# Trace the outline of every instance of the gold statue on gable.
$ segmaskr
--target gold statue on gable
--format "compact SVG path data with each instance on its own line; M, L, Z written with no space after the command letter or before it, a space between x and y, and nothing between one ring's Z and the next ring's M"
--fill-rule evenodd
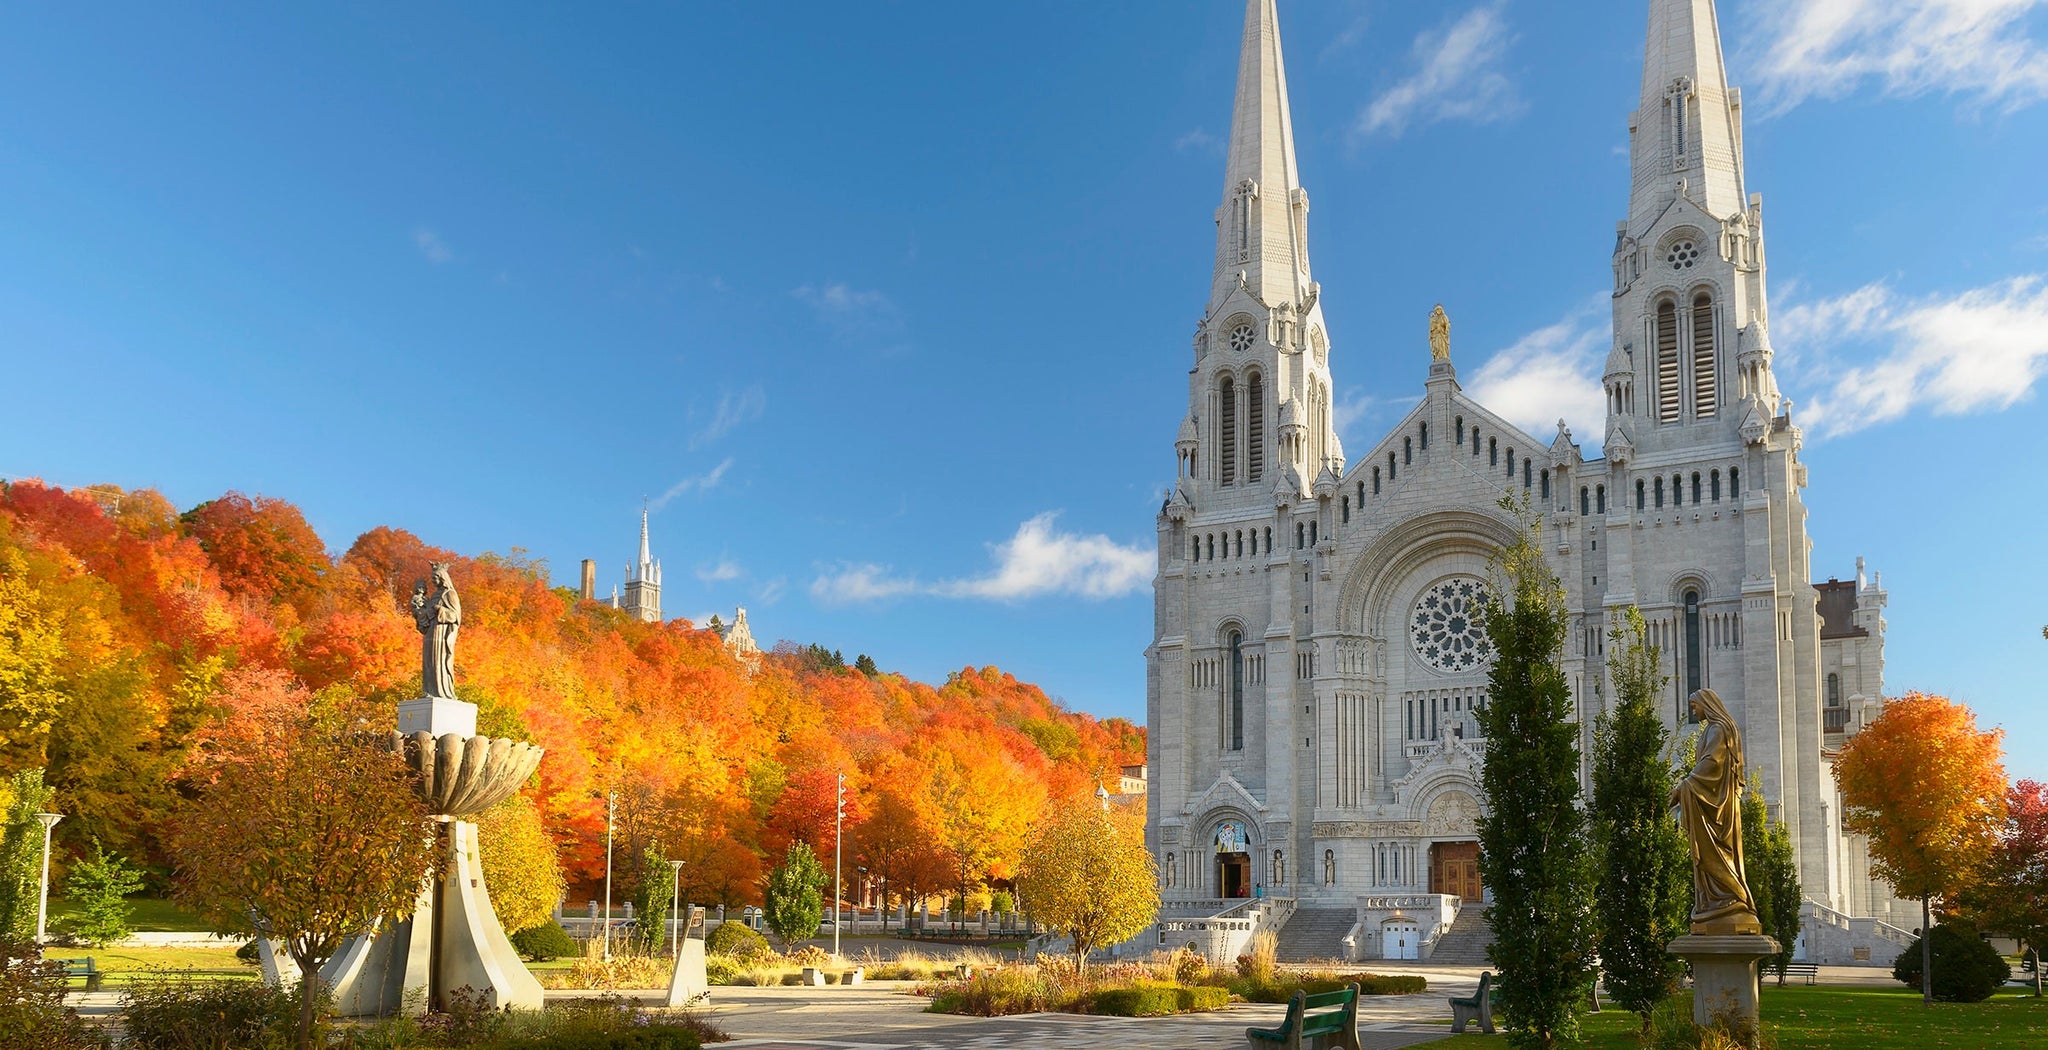
M1433 362L1450 362L1450 322L1442 304L1437 304L1431 316L1430 327L1430 342Z

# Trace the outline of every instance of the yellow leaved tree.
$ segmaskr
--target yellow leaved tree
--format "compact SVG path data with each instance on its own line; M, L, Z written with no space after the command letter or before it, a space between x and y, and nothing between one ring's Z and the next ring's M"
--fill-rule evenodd
M1079 798L1053 804L1035 827L1022 857L1018 881L1021 904L1034 920L1071 936L1078 971L1084 971L1087 957L1094 949L1121 942L1143 931L1156 917L1160 904L1155 865L1144 843L1143 814L1134 807L1108 807L1091 798Z
M480 861L495 914L507 935L543 925L550 919L555 906L567 889L559 861L557 843L547 832L532 800L522 793L478 815Z

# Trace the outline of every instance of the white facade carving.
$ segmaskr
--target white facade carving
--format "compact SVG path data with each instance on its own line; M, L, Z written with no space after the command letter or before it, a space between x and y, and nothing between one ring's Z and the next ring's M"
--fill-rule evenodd
M1862 845L1841 832L1829 750L1871 714L1882 690L1884 592L1876 584L1811 582L1800 431L1771 373L1761 200L1744 192L1740 92L1727 86L1712 0L1653 0L1640 106L1631 118L1632 184L1613 259L1613 346L1604 375L1608 414L1603 458L1587 459L1561 421L1554 436L1529 435L1463 394L1451 356L1432 361L1418 308L1414 362L1429 369L1414 409L1373 446L1349 460L1331 424L1331 389L1344 352L1308 263L1308 196L1298 179L1274 0L1249 0L1209 298L1193 339L1188 412L1177 433L1178 477L1159 514L1154 639L1148 650L1149 835L1174 901L1224 898L1273 873L1269 855L1305 857L1265 891L1334 907L1442 890L1476 834L1485 751L1514 743L1482 740L1472 712L1485 703L1491 649L1469 615L1495 552L1519 527L1496 503L1505 492L1524 497L1541 517L1540 540L1575 610L1563 667L1575 691L1584 753L1613 693L1605 672L1608 615L1632 603L1642 610L1671 678L1658 707L1677 729L1691 689L1715 688L1742 723L1749 764L1773 810L1792 826L1807 896L1849 915L1885 914L1890 895L1870 885ZM1215 831L1227 823L1245 828L1243 856L1218 852Z

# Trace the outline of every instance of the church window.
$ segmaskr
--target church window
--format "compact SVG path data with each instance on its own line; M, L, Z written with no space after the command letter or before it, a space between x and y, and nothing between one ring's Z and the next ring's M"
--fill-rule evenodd
M1693 390L1695 400L1694 413L1697 418L1712 418L1717 412L1717 358L1715 334L1715 312L1712 297L1703 291L1693 300L1692 319Z
M1671 480L1672 498L1672 503L1674 507L1683 505L1683 476L1674 474Z
M1691 476L1691 502L1696 506L1702 502L1702 481L1701 474L1695 470Z
M1318 541L1317 530L1318 532L1318 522L1310 521L1308 528L1309 543L1314 546Z
M1636 506L1639 511L1646 509L1647 505L1645 499L1645 482L1641 479L1637 479L1636 484Z
M1719 502L1721 498L1721 475L1719 470L1717 469L1710 472L1710 491L1711 497L1714 502Z
M1462 416L1458 416L1455 420L1455 442L1462 445L1464 441L1465 426Z
M1429 445L1429 437L1428 424L1426 421L1419 424L1419 435L1421 448L1426 451Z
M1428 666L1450 674L1481 669L1494 653L1480 621L1487 596L1484 581L1471 577L1454 577L1432 587L1420 596L1410 616L1411 643L1418 658Z
M1215 560L1215 539L1213 533L1206 536L1206 550L1204 560L1209 561Z
M1192 546L1191 561L1199 562L1201 559L1201 542L1199 537L1192 539Z
M1356 492L1356 502L1362 510L1365 499L1365 484L1362 480L1357 483Z
M1604 484L1596 487L1596 512L1603 515L1607 513L1606 497Z
M1660 476L1655 479L1654 486L1655 507L1659 509L1663 508L1665 497L1665 486L1664 479Z
M1403 442L1403 465L1412 464L1413 448L1412 438L1404 437Z
M1387 472L1389 483L1397 477L1397 464L1395 455L1391 450L1387 454Z
M1374 495L1379 495L1381 492L1381 470L1376 465L1372 472L1372 486Z
M1264 402L1262 375L1253 372L1247 379L1246 437L1247 461L1246 477L1249 482L1258 482L1262 479L1264 456L1263 406Z
M1220 479L1223 485L1235 484L1237 475L1238 433L1238 419L1236 386L1234 380L1225 376L1220 385L1220 433L1219 437Z
M1837 708L1841 706L1841 688L1839 674L1831 673L1827 676L1826 685L1826 702L1828 707Z
M1496 439L1489 438L1487 442L1490 466L1495 466L1499 465L1498 446Z
M1729 494L1731 499L1736 499L1740 496L1739 473L1739 468L1731 468L1729 472Z
M1507 449L1506 464L1506 476L1511 482L1515 473L1515 451L1511 448Z
M1477 457L1480 452L1480 436L1478 428L1475 426L1472 432L1472 456Z
M1242 322L1233 329L1229 338L1230 349L1242 353L1250 350L1254 343L1255 334L1253 326L1248 322Z
M1350 520L1351 508L1351 501L1348 495L1341 498L1341 504L1342 522L1348 524Z
M1590 516L1592 512L1591 509L1591 497L1590 488L1586 486L1582 486L1580 496L1580 512L1581 516Z
M1525 458L1523 461L1522 474L1522 483L1525 489L1532 488L1532 476L1531 461Z
M1304 524L1297 522L1297 550L1306 548L1306 533Z
M1695 241L1688 239L1683 239L1674 243L1667 251L1667 263L1675 270L1684 271L1692 268L1697 264L1700 254Z
M1687 691L1688 695L1702 688L1701 629L1698 591L1688 590L1685 595L1685 630Z
M1542 499L1548 500L1550 496L1550 473L1547 468L1540 473L1540 485L1539 494Z
M1244 658L1241 645L1242 639L1238 632L1232 631L1228 638L1231 666L1230 697L1231 736L1231 751L1243 751L1244 710L1243 697L1244 675Z
M1270 554L1273 544L1271 527L1266 527L1264 536L1265 548Z
M1234 533L1234 556L1238 558L1242 558L1244 554L1243 532L1241 530Z
M1658 420L1667 424L1679 420L1680 406L1678 345L1678 328L1675 304L1667 300L1658 305L1656 316L1656 373Z

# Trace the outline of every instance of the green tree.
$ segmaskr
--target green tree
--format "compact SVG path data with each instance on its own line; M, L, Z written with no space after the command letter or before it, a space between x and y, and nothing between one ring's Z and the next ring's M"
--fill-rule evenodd
M1778 940L1781 952L1763 961L1764 967L1777 969L1780 986L1785 983L1785 968L1790 964L1795 942L1799 934L1802 896L1794 847L1785 822L1769 820L1760 782L1753 774L1742 798L1742 838L1745 845L1745 874L1764 934Z
M878 676L880 672L874 660L868 654L862 653L857 656L854 667L862 674L870 678Z
M1600 860L1599 958L1608 992L1619 1005L1640 1015L1646 1032L1657 1004L1677 988L1682 962L1667 949L1672 940L1686 932L1691 899L1690 864L1686 841L1667 804L1675 776L1667 758L1667 730L1652 704L1669 680L1661 671L1659 648L1649 643L1640 610L1631 605L1611 618L1608 667L1618 702L1612 714L1600 717L1596 727L1591 816Z
M55 792L43 783L43 769L17 771L0 788L4 795L6 822L0 836L0 939L10 936L26 940L34 936L39 901L44 829L35 814L49 810Z
M127 938L130 932L129 919L133 911L126 898L144 887L143 874L118 855L109 855L96 839L93 857L79 860L72 865L65 884L67 898L77 913L62 924L63 931L91 946L98 947Z
M798 841L791 844L781 864L770 872L765 889L764 921L787 950L799 941L815 936L823 917L822 889L828 879L825 871L808 844Z
M1159 909L1158 879L1151 856L1143 841L1143 815L1133 809L1106 808L1090 796L1055 805L1037 824L1023 854L1017 885L1035 920L1070 936L1078 973L1084 971L1087 957L1092 951L1134 937L1153 921Z
M677 885L677 871L655 844L642 849L639 867L637 889L634 897L635 919L644 947L650 952L664 952L668 935L668 923Z
M1498 970L1502 1009L1512 1045L1548 1049L1578 1033L1577 1009L1592 988L1596 926L1592 906L1598 873L1579 786L1580 756L1571 690L1560 663L1570 615L1562 585L1546 564L1524 502L1503 498L1501 506L1527 524L1518 539L1495 555L1496 583L1483 608L1484 627L1495 652L1488 698L1476 717L1490 744L1481 777L1489 814L1479 821L1482 875L1494 898L1488 914L1495 938L1488 954Z
M176 896L224 935L260 934L281 940L300 971L305 989L318 989L318 970L348 938L411 914L423 881L435 867L439 838L435 821L417 792L417 777L395 754L334 731L311 718L297 717L221 750L206 770L213 775L178 814L170 835L178 875ZM318 994L302 995L296 1047L310 1050Z

